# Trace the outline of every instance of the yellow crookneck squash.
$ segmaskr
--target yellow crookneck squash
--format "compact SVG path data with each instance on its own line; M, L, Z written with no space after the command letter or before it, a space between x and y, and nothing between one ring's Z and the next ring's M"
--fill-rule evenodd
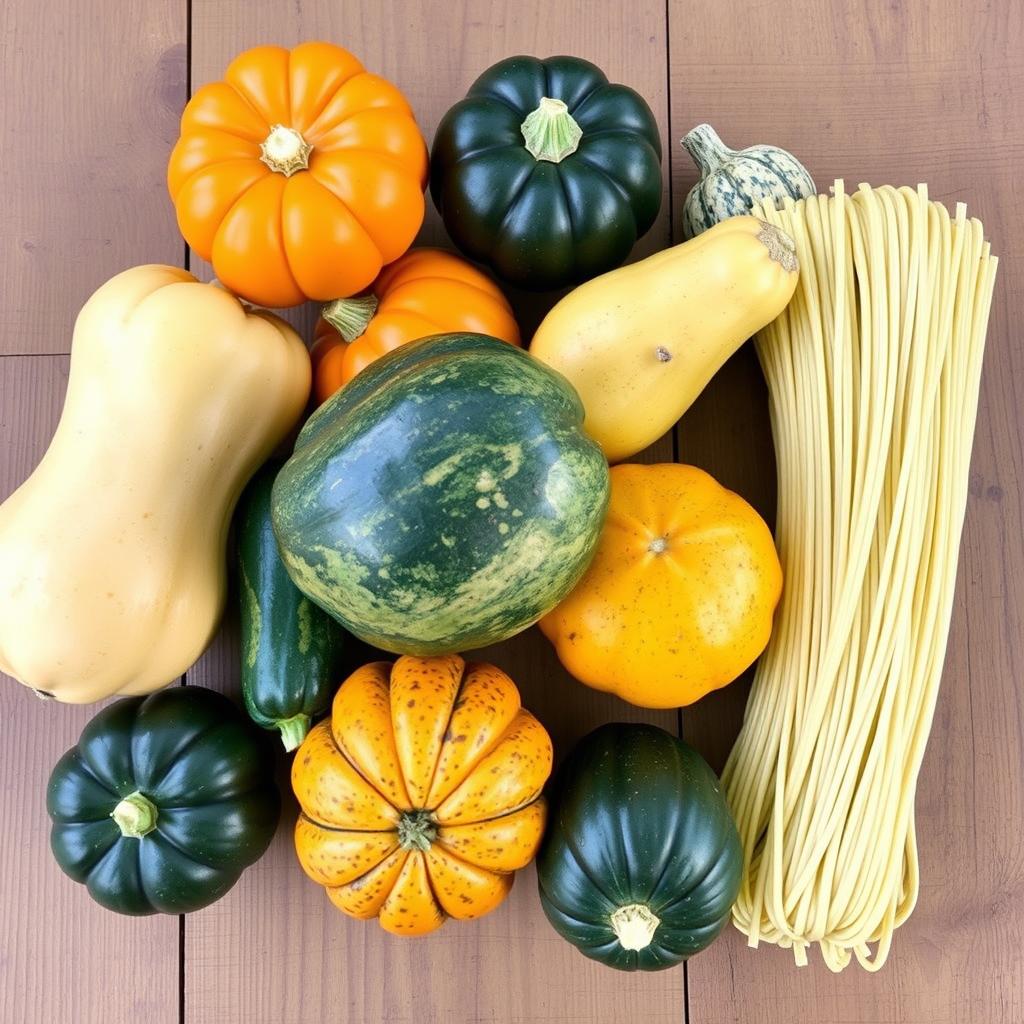
M781 567L768 526L743 498L721 486L713 477L696 467L677 464L645 465L625 464L612 467L609 510L595 557L574 591L539 623L567 670L583 683L648 709L686 706L734 680L762 653L769 639L782 585Z
M532 355L564 374L579 393L585 409L585 430L601 445L609 462L619 462L649 446L676 423L727 359L752 335L779 315L794 293L799 272L794 243L783 231L750 215L727 219L692 240L596 278L575 289L552 308L539 327L529 349Z
M292 785L301 808L294 835L298 859L308 877L323 885L336 907L355 918L377 918L385 930L400 935L422 935L437 929L447 918L476 919L499 905L510 890L514 872L533 860L544 830L546 807L540 794L552 768L552 746L545 728L521 705L517 687L505 673L488 664L466 664L459 655L400 658L394 665L384 662L365 665L348 678L334 698L332 715L313 728L297 752L292 767Z
M88 703L116 694L145 694L174 680L198 658L213 637L224 604L226 587L225 546L231 513L246 481L292 428L307 403L311 378L309 357L296 332L272 314L250 311L221 287L199 283L186 270L154 264L124 271L99 288L82 308L75 325L67 392L62 416L48 450L28 480L0 506L0 669L47 696L71 703Z

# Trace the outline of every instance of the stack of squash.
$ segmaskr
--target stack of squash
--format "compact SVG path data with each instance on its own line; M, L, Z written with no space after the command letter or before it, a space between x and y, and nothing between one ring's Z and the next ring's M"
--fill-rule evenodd
M574 677L644 707L681 707L737 677L765 647L782 580L769 530L747 503L695 467L619 465L670 429L729 355L789 302L798 271L791 240L745 212L635 265L616 270L658 216L663 188L659 130L644 99L582 59L513 57L486 71L442 120L430 155L405 97L339 46L311 43L246 51L187 104L167 175L183 237L219 279L211 286L174 267L134 267L101 286L78 315L64 413L44 460L0 509L0 668L47 698L77 703L121 696L97 715L53 772L48 797L58 863L106 907L129 914L188 912L221 897L270 841L279 814L270 750L229 700L196 686L159 691L189 668L213 639L227 596L229 524L235 524L243 702L253 724L278 733L292 760L298 861L341 910L409 936L493 910L538 851L542 906L555 928L588 955L620 969L662 969L703 948L722 928L737 890L741 856L735 828L710 768L675 737L649 726L608 725L581 741L544 797L553 762L552 741L504 671L459 654L511 638L538 621ZM424 217L426 183L456 245L508 283L541 290L580 284L549 312L526 352L510 305L489 274L450 252L410 248ZM288 323L254 306L288 307L309 300L324 304L312 354ZM346 632L393 655L349 672ZM317 407L291 443L313 393Z

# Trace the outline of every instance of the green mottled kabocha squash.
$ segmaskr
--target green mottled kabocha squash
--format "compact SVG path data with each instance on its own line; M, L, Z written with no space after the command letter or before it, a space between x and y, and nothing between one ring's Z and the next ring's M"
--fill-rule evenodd
M668 732L650 725L608 724L587 735L574 749L555 780L546 835L537 864L542 907L555 930L590 958L620 970L657 970L670 967L705 948L722 930L739 890L743 848L714 773L699 755Z
M146 698L124 698L104 708L87 723L77 744L62 757L50 775L46 804L52 821L51 848L61 869L75 881L86 884L90 896L105 908L128 915L177 914L198 910L220 898L234 885L243 870L263 855L274 833L281 808L265 740L226 696L198 686L168 688Z
M237 553L239 576L242 693L248 714L262 728L279 731L286 751L294 750L303 741L312 719L328 710L338 680L334 677L345 634L338 624L297 589L281 561L272 528L270 508L273 482L283 463L275 461L266 464L244 490L236 515Z
M816 186L809 172L792 154L776 146L761 144L735 151L726 146L713 128L707 124L701 124L690 131L682 140L682 144L694 161L700 173L699 180L686 197L683 213L683 233L687 240L727 218L750 213L754 206L769 198L779 200L789 197L795 200L816 194Z
M609 492L608 468L598 445L582 431L583 405L565 378L517 348L480 334L451 334L432 337L395 349L368 367L312 415L273 487L273 524L284 563L299 589L363 640L391 652L430 655L472 649L505 639L534 623L568 593L589 564L603 523Z

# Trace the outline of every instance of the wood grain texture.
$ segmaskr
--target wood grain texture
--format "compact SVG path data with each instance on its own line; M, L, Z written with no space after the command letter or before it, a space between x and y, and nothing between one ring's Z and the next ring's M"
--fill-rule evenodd
M92 902L84 888L62 875L50 852L45 793L49 773L59 757L77 741L81 729L97 709L44 702L6 676L0 675L0 718L5 726L0 750L0 1021L21 1024L80 1024L84 1022L146 1020L158 1024L178 1022L178 919L168 917L133 919L109 913ZM27 476L46 448L58 418L67 381L67 356L0 357L0 502Z
M198 1024L232 1024L241 1017L255 1024L294 1024L319 1019L343 1020L348 1024L414 1021L418 1024L544 1022L617 1022L640 1019L678 1024L684 1015L682 970L644 977L617 975L585 959L557 936L542 916L533 868L521 873L506 904L480 922L450 922L426 941L402 940L385 934L376 923L350 920L332 908L322 890L301 874L290 840L295 806L291 801L271 851L221 904L186 920L186 1020ZM516 53L572 53L595 61L613 80L626 81L646 97L667 133L665 9L662 3L646 0L625 10L605 5L581 18L568 7L539 3L432 3L303 4L289 10L269 1L195 0L193 7L193 83L217 78L234 54L261 41L292 45L308 38L325 38L353 50L368 68L395 82L407 94L429 143L441 115L491 62ZM574 682L562 669L547 641L536 630L473 655L499 664L519 683L524 702L551 731L558 755L564 755L575 740L604 721L645 719L676 731L676 713L645 713ZM225 631L187 679L238 694L237 629L232 608ZM510 294L526 338L558 295ZM669 224L667 200L660 220L638 246L635 255L645 255L668 244ZM430 201L419 244L449 244ZM308 338L316 311L309 305L287 314ZM672 460L672 440L668 436L645 453L646 459ZM367 653L355 650L349 663L367 660ZM208 277L210 270L192 261L197 274ZM281 757L282 787L289 787Z
M183 248L163 181L185 91L187 0L134 0L125 4L83 5L76 0L54 0L43 8L32 0L7 0L0 8L0 126L4 232L0 245L0 354L68 353L74 314L94 289L115 273L137 263L181 263Z
M178 919L126 919L102 911L58 871L49 852L44 790L50 769L96 708L54 707L0 678L0 710L7 732L0 762L0 1021L39 1024L179 1020L179 980L185 985L184 1019L195 1024L296 1024L307 1021L526 1024L627 1022L717 1024L1016 1024L1024 1020L1024 694L1024 354L1017 327L1024 313L1024 202L1017 182L1024 152L1024 8L1007 0L942 0L928 4L858 0L847 4L666 1L650 0L627 4L369 0L192 0L192 81L216 79L234 54L251 45L321 37L345 45L407 92L429 141L441 115L491 62L517 52L583 55L646 96L672 149L691 126L708 119L733 146L768 140L795 150L825 187L836 175L877 184L929 182L934 198L964 202L984 220L1001 263L984 377L958 591L944 684L917 802L923 881L919 908L897 937L889 965L876 977L852 969L835 978L818 962L798 973L789 954L770 947L750 952L734 930L683 970L637 977L597 968L557 937L539 911L533 870L523 871L506 905L478 923L450 923L427 941L404 941L340 915L295 863L290 834L293 803L269 852L222 902L186 919L184 976L178 974ZM5 241L0 246L0 500L28 474L47 444L61 406L74 314L93 288L122 267L149 261L180 262L183 251L162 177L186 90L186 0L97 1L86 17L72 0L57 0L42 18L30 0L9 0L0 10ZM749 345L725 367L675 432L681 460L701 464L771 517L776 496L764 384ZM537 630L479 654L507 669L551 732L559 754L600 721L643 718L675 729L674 714L647 714L571 681ZM720 768L739 726L747 687L739 682L687 711L686 737ZM237 623L232 605L219 639L187 677L238 696ZM511 295L527 337L556 296ZM695 177L685 153L674 149L671 187L676 212ZM637 257L663 247L673 238L667 204L659 221L637 248ZM445 244L444 230L430 204L421 243ZM308 336L316 310L306 305L288 315ZM646 452L647 460L672 459L671 437ZM350 664L366 661L367 652L352 644ZM279 756L280 781L287 793L287 761Z
M736 148L765 140L790 148L808 165L821 190L839 175L848 183L929 184L933 199L964 202L982 219L1001 262L989 337L956 604L940 702L918 790L917 817L923 881L918 908L896 937L888 966L872 977L855 967L831 976L816 956L801 973L789 953L768 946L751 952L735 930L688 966L690 1024L1015 1024L1024 1019L1024 847L1024 720L1021 713L1024 672L1024 476L1022 472L1024 353L1018 339L1024 307L1024 209L1018 171L1024 151L1024 10L1021 5L974 0L914 5L867 0L843 5L794 0L757 5L725 0L694 18L691 3L669 0L673 141L700 121L709 121ZM716 474L770 514L773 510L772 454L763 380L749 345L720 374L678 428L680 454ZM685 733L720 767L738 730L746 688L737 684L687 713ZM677 211L696 175L683 155L674 162L673 199Z

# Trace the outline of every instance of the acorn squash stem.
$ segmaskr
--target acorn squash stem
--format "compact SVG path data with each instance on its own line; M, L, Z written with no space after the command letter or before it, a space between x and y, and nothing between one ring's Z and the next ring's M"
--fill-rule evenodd
M310 724L310 715L299 713L290 718L276 722L285 751L290 752L296 749L303 741L308 732Z
M713 127L707 123L695 126L682 140L682 144L694 161L703 176L708 175L724 162L734 151L725 145Z
M544 97L537 108L528 115L521 126L526 148L536 160L558 163L576 151L582 137L582 130L569 112L567 106L562 100Z
M351 343L363 334L376 312L379 304L378 300L373 294L333 300L322 307L321 316L337 330L345 342Z
M610 916L610 923L622 947L627 950L638 951L645 949L651 942L656 930L660 924L660 920L647 906L640 904L630 904L617 908Z
M138 790L120 800L110 815L124 837L141 838L155 829L158 812L156 806Z

